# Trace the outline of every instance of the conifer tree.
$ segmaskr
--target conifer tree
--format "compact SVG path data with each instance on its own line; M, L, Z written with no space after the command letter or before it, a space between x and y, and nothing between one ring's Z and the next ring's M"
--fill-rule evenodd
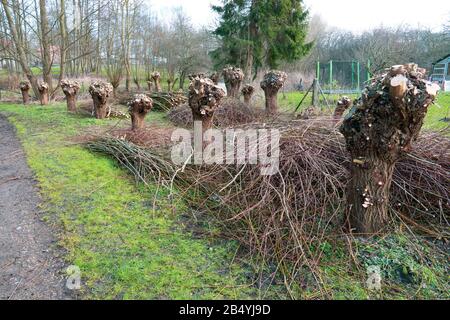
M278 67L283 62L292 62L304 56L310 51L312 44L306 42L308 27L308 11L304 9L303 0L223 0L222 5L214 6L213 10L220 15L220 24L213 33L221 40L219 48L211 54L217 69L227 65L233 65L241 67L247 75L256 74L260 68L265 67L273 69Z

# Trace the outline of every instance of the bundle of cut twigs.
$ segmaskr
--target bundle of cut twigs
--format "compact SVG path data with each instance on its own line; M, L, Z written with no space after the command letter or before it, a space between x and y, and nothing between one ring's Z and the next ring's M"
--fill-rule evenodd
M260 120L264 117L264 111L259 109L249 107L241 101L234 98L230 98L228 97L223 100L214 115L214 125L220 127L227 127L235 125L250 123ZM186 104L185 104L178 107L171 109L168 114L168 119L174 124L178 126L189 127L193 125L193 118L191 108Z
M302 268L308 268L320 283L320 275L317 267L321 261L322 251L316 249L325 241L332 241L342 236L343 216L346 204L346 184L348 179L349 157L346 151L344 138L330 122L318 121L301 121L287 125L277 124L282 131L279 174L271 176L262 176L258 165L235 166L225 165L175 168L165 155L118 140L104 139L89 144L90 149L112 155L141 181L164 179L182 183L183 190L196 189L201 193L185 192L186 199L190 204L215 215L227 235L244 243L249 250L268 261L275 261L289 279L296 279ZM447 131L436 133L423 133L413 146L413 151L399 162L396 168L390 201L393 221L398 218L430 236L448 238L450 207L449 199L450 181L450 140ZM192 198L193 193L202 196Z

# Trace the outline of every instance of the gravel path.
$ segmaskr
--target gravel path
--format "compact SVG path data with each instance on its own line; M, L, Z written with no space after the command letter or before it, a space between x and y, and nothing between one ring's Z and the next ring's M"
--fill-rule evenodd
M16 137L14 127L8 122L4 116L0 115L0 300L6 299L19 300L42 300L69 299L70 295L65 286L65 280L63 274L64 265L61 259L57 257L60 253L55 244L55 237L49 227L41 221L38 206L40 200L34 180L26 162L25 156L20 143Z

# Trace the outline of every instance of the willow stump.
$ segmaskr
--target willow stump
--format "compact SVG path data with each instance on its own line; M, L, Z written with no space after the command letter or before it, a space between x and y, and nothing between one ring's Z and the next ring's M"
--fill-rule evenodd
M241 91L243 96L244 96L244 103L248 105L249 105L252 97L255 91L255 89L253 86L249 85L245 85L242 89Z
M338 101L337 106L334 113L333 118L336 123L339 122L346 111L351 108L352 104L352 100L349 98L345 96Z
M133 100L128 103L129 112L131 117L132 123L132 130L134 131L139 130L144 128L145 124L145 119L146 115L150 112L153 106L153 100L146 95L142 94L135 95Z
M23 104L26 105L30 103L30 96L29 92L31 88L31 83L28 81L22 81L20 84L20 89L22 94Z
M226 67L228 68L224 68L222 73L223 75L227 91L227 96L237 98L239 98L240 88L242 82L244 78L244 74L242 70L240 68L230 67Z
M347 190L347 211L346 224L350 231L365 235L379 233L389 224L389 198L393 172L397 161L401 157L411 149L411 145L417 138L419 134L429 107L435 100L439 87L424 80L426 71L413 64L395 66L380 75L374 77L371 84L363 91L361 98L357 100L340 129L346 140L347 148L352 158L351 175Z
M287 78L287 73L273 70L266 73L263 80L260 85L263 90L264 90L265 96L266 112L269 114L274 114L278 113L278 102L277 98L279 90L282 88Z
M153 79L154 87L154 88L156 92L160 92L162 91L161 86L161 74L158 72L153 72L151 75L152 81Z
M153 90L153 81L149 80L148 82L147 80L147 85L149 93L151 94Z
M195 77L191 82L189 88L189 105L192 111L194 122L198 121L202 122L203 133L212 128L214 114L219 106L222 99L226 94L224 90L215 84L210 78Z
M66 97L67 104L67 108L69 112L76 112L77 110L76 104L78 91L80 90L80 83L76 81L72 81L67 79L63 79L60 84L63 91Z
M102 81L93 82L89 88L89 92L93 100L94 106L95 115L97 119L103 119L107 117L107 101L109 97L113 92L113 87L110 83Z
M38 89L40 97L40 101L41 105L48 105L49 101L49 87L47 83L46 82L42 82L38 84Z

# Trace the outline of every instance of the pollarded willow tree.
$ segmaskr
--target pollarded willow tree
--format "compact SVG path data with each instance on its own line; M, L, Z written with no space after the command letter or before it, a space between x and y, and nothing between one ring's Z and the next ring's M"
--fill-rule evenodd
M277 100L279 90L283 87L284 84L287 79L287 73L280 71L273 70L266 73L262 82L261 83L261 87L264 91L265 95L265 99L266 111L269 114L276 114L278 111L278 98Z
M137 94L128 104L130 114L132 122L132 130L139 130L144 128L146 115L150 112L153 106L153 100L145 94Z
M73 81L68 79L65 79L61 80L60 85L66 97L67 104L67 108L69 112L76 112L77 110L76 103L77 99L76 97L80 88L80 83L77 81Z
M227 96L237 98L239 97L240 87L242 82L244 78L244 74L242 70L240 68L232 67L228 67L224 68L222 73L225 83L227 91Z
M40 96L40 101L41 105L48 105L49 101L49 86L46 82L42 82L38 84L38 89Z
M352 157L351 178L348 184L347 195L348 208L347 223L352 231L362 234L372 234L381 232L389 223L389 197L393 174L396 162L412 148L412 144L417 138L419 134L429 107L435 99L438 90L438 86L425 81L426 70L419 68L414 64L393 66L385 73L375 77L370 85L364 90L360 99L355 102L352 109L341 127L341 131L347 141L347 148Z
M226 93L222 88L214 84L214 83L210 78L196 77L190 82L189 93L189 105L192 111L194 121L201 121L202 123L203 133L212 128L214 114L219 106L222 99Z
M252 97L255 91L255 88L251 85L245 85L242 89L241 91L243 96L244 96L244 103L248 105L249 105Z
M333 115L335 122L339 122L346 111L351 108L352 104L352 100L348 97L345 96L338 100L337 106Z
M306 41L308 29L308 11L304 9L303 0L223 0L221 5L213 6L213 10L219 14L220 22L214 33L220 39L220 46L211 54L217 70L226 65L235 65L243 68L247 80L251 80L261 67L278 68L281 62L293 62L305 56L311 49L313 44Z
M93 100L94 106L95 115L97 119L103 119L107 117L107 102L109 97L113 92L113 87L110 83L102 81L93 82L89 88L89 92Z
M25 105L29 104L30 100L30 96L29 92L31 88L31 84L30 81L26 80L20 83L20 89L22 94L23 104Z
M154 84L154 88L156 92L160 92L162 91L161 86L161 82L160 84L161 78L161 74L158 72L153 72L151 75L151 79L153 80Z

